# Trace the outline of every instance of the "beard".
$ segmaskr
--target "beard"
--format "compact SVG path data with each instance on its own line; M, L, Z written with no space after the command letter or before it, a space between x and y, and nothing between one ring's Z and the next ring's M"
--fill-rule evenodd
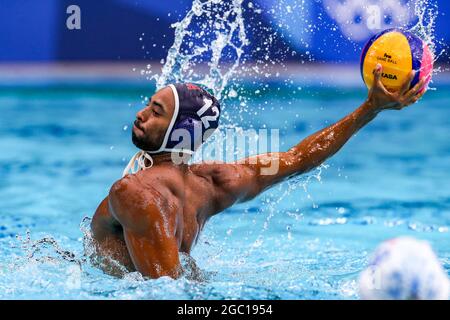
M154 151L158 149L159 147L160 146L155 143L145 135L141 137L139 137L134 133L136 132L132 131L132 141L135 146L140 149L146 151Z

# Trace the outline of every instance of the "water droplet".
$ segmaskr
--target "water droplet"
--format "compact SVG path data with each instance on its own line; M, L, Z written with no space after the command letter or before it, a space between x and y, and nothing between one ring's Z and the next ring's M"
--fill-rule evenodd
M233 98L237 97L238 96L237 92L233 89L230 89L228 93L228 97Z

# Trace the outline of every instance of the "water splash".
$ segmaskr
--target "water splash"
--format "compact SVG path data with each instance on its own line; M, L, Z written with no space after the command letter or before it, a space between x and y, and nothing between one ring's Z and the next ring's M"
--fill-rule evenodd
M425 0L418 0L414 2L414 6L413 10L417 21L414 25L409 28L409 30L418 36L427 44L435 57L439 54L436 51L435 26L436 20L438 16L439 12L437 3L433 1Z
M441 39L437 39L435 31L436 25L436 21L439 15L439 10L437 1L433 0L416 0L414 4L414 14L417 19L416 23L408 29L413 33L420 37L428 46L432 52L434 65L432 73L433 75L445 71L441 66L436 66L436 62L448 53L448 45ZM428 88L433 90L435 88Z
M268 213L261 229L255 241L250 245L250 249L243 255L237 258L236 260L238 264L244 263L254 252L257 248L261 247L264 241L264 235L268 229L270 222L275 215L279 212L278 208L280 203L285 200L286 197L290 195L296 190L300 188L307 194L307 198L312 201L313 208L317 208L318 206L313 200L308 190L308 186L314 181L322 182L322 172L330 166L323 164L310 173L302 176L295 177L285 182L286 186L282 184L278 186L278 192L282 191L281 195L277 195L277 199L271 198L269 193L262 201L264 202L263 210ZM297 213L293 215L297 217ZM290 231L288 228L288 235Z
M24 238L18 234L17 239L21 244L21 248L26 254L26 258L30 261L40 262L43 263L50 262L54 262L59 260L68 262L75 263L81 266L84 261L84 259L77 258L73 252L61 248L57 241L52 237L46 237L39 239L35 241L31 240L31 234L28 229Z
M175 40L168 52L161 74L154 76L158 90L170 83L181 82L196 82L211 88L218 99L222 99L222 94L230 79L235 73L240 63L244 48L248 43L242 13L242 0L234 0L227 2L215 0L194 0L191 9L181 21L171 25L175 30Z
M33 241L30 230L26 230L25 236L17 235L17 241L10 243L12 249L18 249L19 255L15 255L8 265L3 265L4 270L0 269L0 276L4 272L8 272L8 278L13 278L22 283L32 280L34 284L40 283L36 290L39 290L39 286L46 287L52 286L60 288L64 292L68 290L74 290L78 292L83 288L89 290L90 281L97 278L99 272L104 273L100 270L108 270L104 274L113 275L107 279L121 282L123 286L139 285L149 279L144 277L138 272L131 272L113 258L104 256L100 257L91 232L90 225L92 218L84 217L79 225L82 235L82 248L74 250L65 249L60 243L66 243L63 238L58 240L48 235ZM207 281L213 274L200 269L193 258L180 252L180 262L183 272L182 281L191 281L198 283ZM49 271L51 275L57 272L58 276L50 281L45 281L46 275Z

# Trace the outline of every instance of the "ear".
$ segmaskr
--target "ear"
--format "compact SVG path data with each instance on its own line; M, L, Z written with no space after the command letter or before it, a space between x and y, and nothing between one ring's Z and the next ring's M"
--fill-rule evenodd
M166 148L172 149L176 147L179 148L180 146L189 150L194 151L202 144L203 133L202 122L189 117L187 117L182 120L177 122L173 128L169 135L169 139L166 145Z

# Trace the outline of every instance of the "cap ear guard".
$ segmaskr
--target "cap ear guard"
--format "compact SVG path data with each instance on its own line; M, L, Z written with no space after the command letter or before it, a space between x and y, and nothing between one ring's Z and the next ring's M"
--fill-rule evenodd
M182 84L168 85L173 89L176 105L178 102L177 114L173 116L172 120L176 118L174 124L167 129L165 138L161 147L165 151L185 152L191 154L207 139L209 135L205 135L205 132L210 129L215 129L219 126L220 110L220 105L216 98L204 89L196 85L188 83L189 84Z
M183 150L183 152L190 153L192 154L202 143L201 139L202 131L202 122L194 119L190 117L184 117L184 119L177 122L173 128L172 128L170 136L165 149L169 149L172 151L178 151Z
M145 150L146 152L150 154L154 154L159 153L165 151L173 151L167 149L167 144L169 139L169 135L171 134L173 128L178 117L180 105L179 103L179 99L177 90L174 85L170 84L169 87L171 88L174 95L175 104L174 107L174 112L171 120L164 136L163 141L160 147L156 150Z

